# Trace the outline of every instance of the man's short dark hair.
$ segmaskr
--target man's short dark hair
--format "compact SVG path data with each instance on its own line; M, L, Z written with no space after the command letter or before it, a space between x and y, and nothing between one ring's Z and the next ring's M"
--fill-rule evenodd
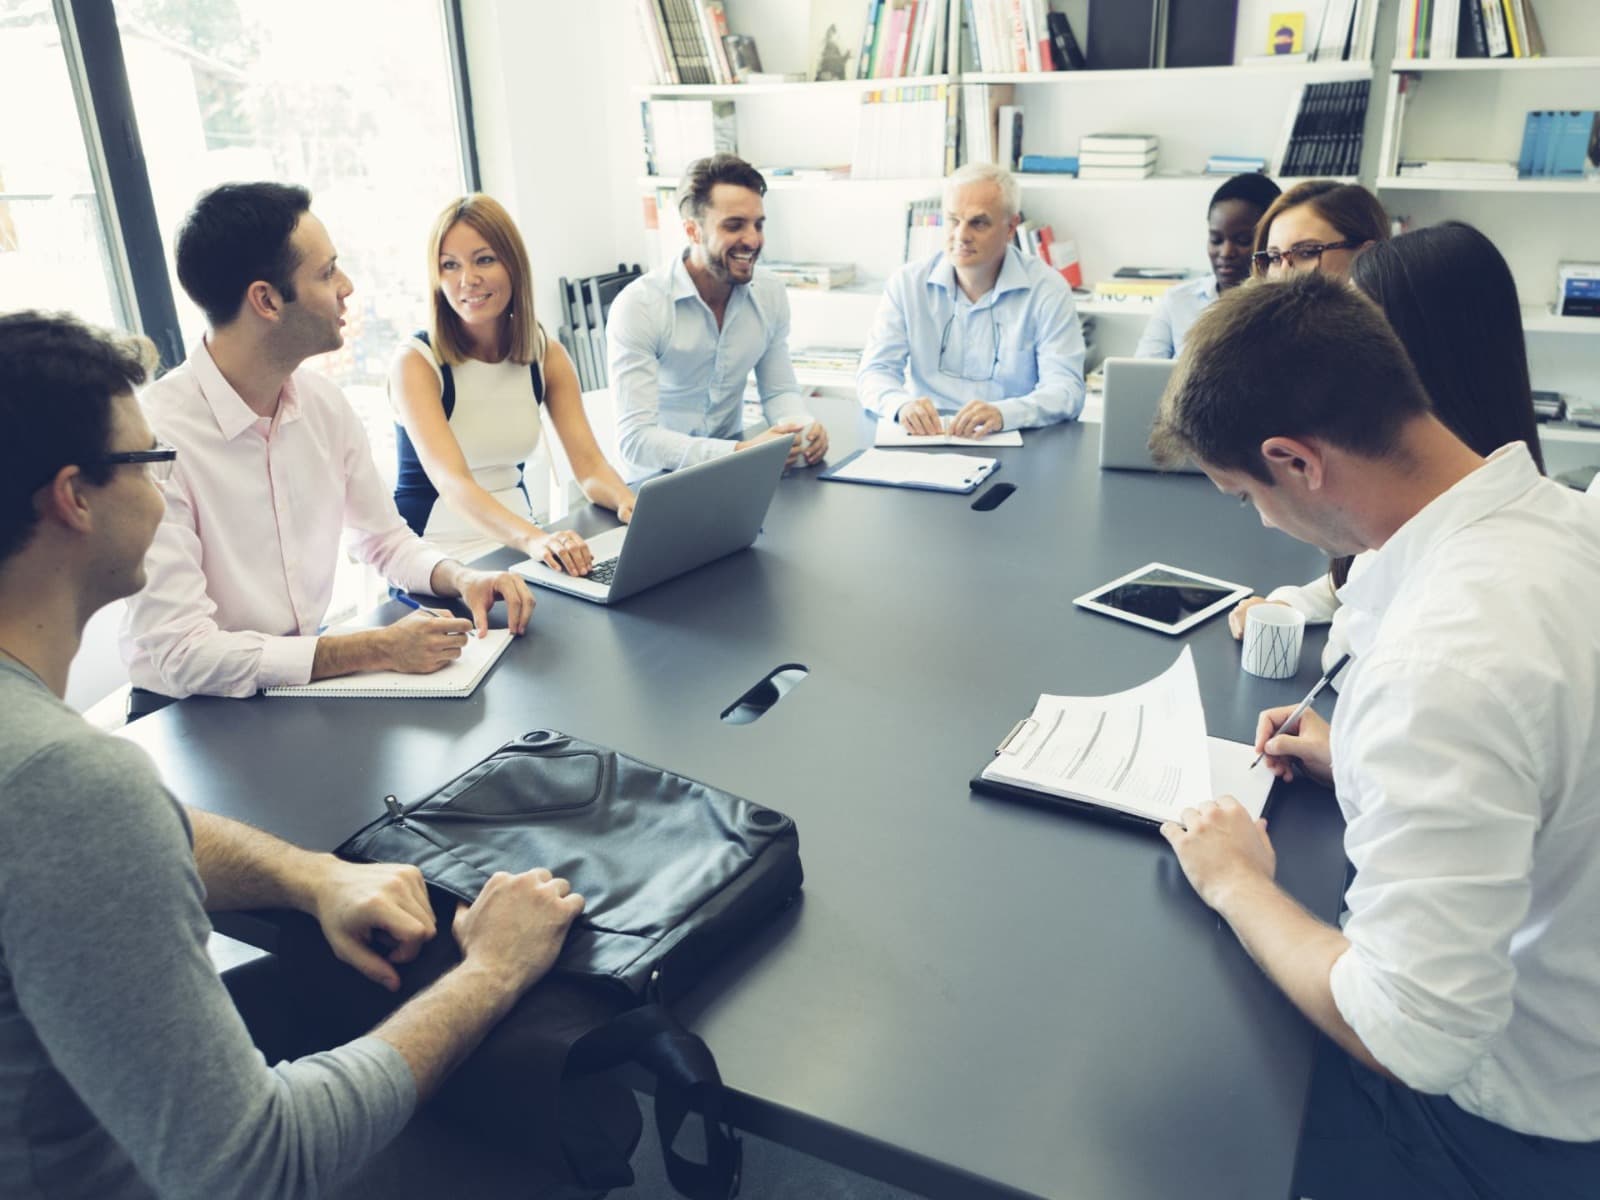
M685 172L679 185L677 199L680 216L699 221L710 204L712 191L717 184L728 184L749 189L764 197L767 190L765 179L759 171L737 155L726 153L720 153L693 161Z
M143 384L156 360L155 347L147 340L93 328L66 314L24 311L0 315L0 425L6 432L0 439L0 563L12 556L27 542L38 520L33 495L66 465L81 465L83 477L94 486L108 482L112 468L97 460L108 452L112 418L112 398Z
M289 240L295 227L310 206L311 194L303 187L266 182L223 184L202 194L180 225L174 246L178 279L188 296L202 310L213 329L226 326L238 316L248 287L256 281L269 282L289 303L295 299L292 280L299 259Z
M1225 292L1199 316L1186 337L1182 354L1164 395L1149 443L1157 461L1172 466L1189 456L1206 465L1245 472L1269 485L1274 481L1259 448L1269 437L1315 437L1355 454L1376 458L1395 450L1402 426L1431 407L1409 358L1377 305L1337 279L1317 272L1301 272L1281 280L1256 281Z

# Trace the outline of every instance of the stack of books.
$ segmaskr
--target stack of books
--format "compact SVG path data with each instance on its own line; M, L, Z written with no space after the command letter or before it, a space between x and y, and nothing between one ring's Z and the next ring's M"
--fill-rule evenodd
M923 261L935 252L943 249L945 241L942 199L927 199L907 204L904 262Z
M1397 174L1408 177L1454 180L1516 180L1519 174L1517 164L1488 160L1462 159L1433 159L1429 160L1402 160L1397 163Z
M1242 174L1264 173L1267 168L1267 161L1264 157L1238 155L1214 154L1207 159L1204 173L1209 174L1230 176Z
M677 179L694 160L720 152L737 153L737 126L734 101L725 100L671 99L651 99L641 102L645 167L647 176Z
M1094 298L1100 300L1152 303L1172 287L1187 277L1186 272L1174 271L1169 277L1164 270L1151 268L1121 268L1117 273L1117 277L1107 280L1099 280L1094 286ZM1160 275L1150 276L1149 271L1161 271Z
M1279 176L1326 176L1355 175L1359 169L1370 84L1370 80L1360 79L1340 82L1302 85L1298 104L1292 108L1277 159Z
M1084 135L1079 142L1077 178L1085 180L1102 179L1138 179L1154 175L1160 140L1153 134L1101 134Z
M1557 315L1565 316L1600 317L1600 263L1563 262L1558 265Z
M786 287L810 290L829 290L851 282L855 279L855 267L853 263L802 262L763 259L760 264L766 272L778 278Z
M821 371L853 374L858 370L862 350L856 347L806 346L791 352L791 362L796 370Z
M1064 175L1073 176L1077 174L1079 164L1076 156L1032 154L1024 154L1021 159L1020 168L1023 173Z
M1545 53L1545 45L1531 0L1398 0L1395 59L1513 58L1540 57Z
M1528 112L1516 174L1524 178L1580 179L1600 177L1600 110L1558 110Z
M852 166L852 179L941 178L955 169L957 87L942 84L938 85L887 88L864 93L861 98Z

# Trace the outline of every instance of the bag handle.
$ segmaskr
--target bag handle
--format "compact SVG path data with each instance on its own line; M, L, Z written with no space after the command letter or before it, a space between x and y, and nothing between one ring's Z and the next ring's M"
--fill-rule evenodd
M704 1041L687 1029L660 1004L647 1004L620 1014L573 1046L568 1069L583 1072L605 1069L634 1060L656 1075L655 1121L668 1177L675 1189L690 1200L731 1200L739 1194L742 1165L742 1144L723 1120L724 1092L714 1057ZM706 1162L693 1162L674 1149L674 1143L692 1111L703 1119ZM579 1148L568 1145L569 1155Z

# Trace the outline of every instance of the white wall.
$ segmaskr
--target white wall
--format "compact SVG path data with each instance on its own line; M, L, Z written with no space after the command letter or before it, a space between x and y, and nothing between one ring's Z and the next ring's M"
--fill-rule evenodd
M561 322L557 298L557 277L591 275L640 258L644 248L641 202L632 182L640 170L638 101L632 87L647 77L630 0L463 0L463 20L483 187L507 205L521 228L533 264L539 317L551 333Z

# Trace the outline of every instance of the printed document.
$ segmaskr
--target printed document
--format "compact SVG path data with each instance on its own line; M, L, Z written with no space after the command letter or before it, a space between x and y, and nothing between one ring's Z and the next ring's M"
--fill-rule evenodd
M1032 715L1018 727L982 774L984 779L1103 806L1158 821L1176 820L1185 807L1194 807L1223 793L1232 794L1257 817L1263 810L1273 777L1268 770L1248 770L1255 751L1249 745L1208 737L1191 649L1185 647L1172 666L1159 676L1133 689L1105 697L1040 696Z

